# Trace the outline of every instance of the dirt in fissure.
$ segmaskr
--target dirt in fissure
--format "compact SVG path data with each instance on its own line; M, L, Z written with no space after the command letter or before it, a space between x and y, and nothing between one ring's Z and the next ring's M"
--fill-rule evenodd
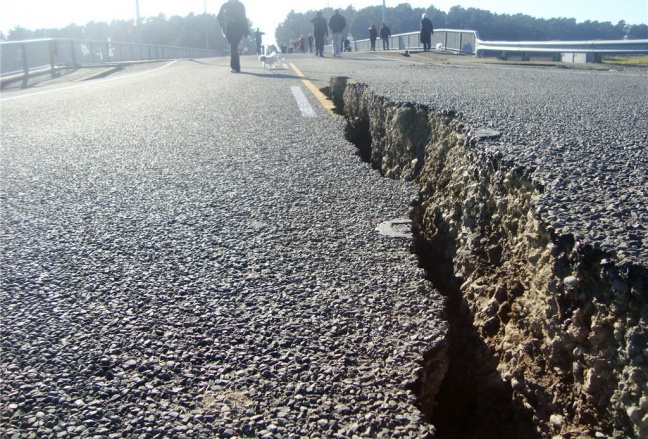
M420 408L436 428L438 438L472 438L477 439L496 438L536 438L538 434L532 421L532 413L513 399L511 386L505 382L497 371L498 362L477 331L467 304L459 292L459 284L452 271L452 263L437 256L447 254L446 249L434 246L446 246L450 241L430 243L416 236L412 248L419 259L420 264L426 271L428 278L447 299L444 311L444 315L449 327L449 347L448 352L449 366L434 401L420 401ZM416 383L412 389L417 396L423 393ZM411 216L418 217L416 208Z
M427 392L422 388L425 384L420 380L411 385L411 389L419 399L419 409L427 415L429 422L437 428L435 437L460 439L503 438L534 438L539 436L532 420L532 413L512 398L512 390L497 371L498 362L482 339L473 323L473 317L459 291L459 286L452 269L452 260L445 260L438 255L452 254L446 249L453 242L449 237L434 243L427 242L416 233L420 225L417 209L423 200L419 200L412 213L414 240L411 251L418 256L421 267L425 269L428 278L447 299L444 313L449 327L448 370L433 401L420 397ZM371 147L372 143L368 121L347 123L345 133L347 140L357 146L359 158L377 168L371 161ZM332 96L337 105L339 114L343 114L339 101ZM326 91L331 97L331 89Z

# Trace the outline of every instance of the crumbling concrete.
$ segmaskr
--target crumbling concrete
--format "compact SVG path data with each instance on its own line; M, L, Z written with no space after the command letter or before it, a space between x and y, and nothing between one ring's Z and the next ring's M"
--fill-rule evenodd
M534 179L534 171L481 146L476 133L452 112L437 112L415 103L397 103L373 94L367 86L342 78L331 78L331 94L348 121L347 137L359 146L359 154L387 177L420 182L420 197L412 213L415 250L436 287L448 297L446 314L451 328L449 346L438 347L423 359L418 382L412 385L423 410L441 430L466 437L485 437L494 432L512 437L648 437L648 271L645 265L617 261L614 257L570 236L557 233L533 206L544 190L544 182Z

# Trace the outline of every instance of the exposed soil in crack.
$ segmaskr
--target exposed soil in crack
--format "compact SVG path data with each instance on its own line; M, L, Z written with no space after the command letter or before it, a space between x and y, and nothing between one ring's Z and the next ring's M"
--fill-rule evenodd
M530 438L539 437L532 421L532 413L513 399L511 386L503 380L497 369L498 361L481 337L474 323L474 319L465 300L461 297L458 279L454 275L451 261L433 256L446 254L451 240L439 240L440 249L420 237L420 231L415 228L414 232L417 237L413 244L413 250L435 287L447 298L444 316L449 326L448 368L436 395L427 395L424 386L425 379L419 380L412 389L419 399L420 407L437 430L437 438ZM418 206L413 215L417 216Z
M429 375L438 375L436 352L430 352L424 359L422 377L409 387L419 400L419 408L427 415L437 431L437 438L490 438L495 437L532 438L537 436L528 410L515 404L512 398L512 389L503 381L496 368L497 360L490 352L475 328L472 315L460 294L458 280L454 274L451 258L442 256L452 252L452 239L440 233L432 243L421 237L419 222L415 222L413 230L415 237L412 248L433 284L447 299L445 306L445 317L449 326L449 343L443 353L447 358L448 367L441 383L429 385L436 380ZM372 159L372 139L369 117L357 117L345 127L346 138L357 147L359 158L380 170L380 163ZM336 90L333 99L339 112L343 113L344 100L342 96L347 84L347 78L336 78L327 93ZM421 207L419 202L412 216L416 221ZM423 118L427 119L428 109L422 107ZM403 105L405 109L422 109L411 105Z
M347 78L333 78L327 93L347 120L346 138L358 147L358 155L389 178L417 181L420 185L419 199L412 212L413 250L436 288L447 298L445 312L449 328L448 342L431 349L422 359L419 380L409 386L418 398L419 409L427 415L441 438L542 437L584 438L589 437L647 437L648 390L644 360L635 354L646 350L645 321L647 307L645 293L648 276L643 267L615 265L608 255L575 241L572 236L559 236L545 226L532 207L534 199L542 194L543 184L533 181L533 171L479 150L476 135L453 112L436 112L414 103L395 103L372 93L367 85L354 83Z

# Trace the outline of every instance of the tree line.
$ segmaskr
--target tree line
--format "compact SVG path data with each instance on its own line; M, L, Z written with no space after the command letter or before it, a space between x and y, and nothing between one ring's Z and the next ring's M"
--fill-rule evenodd
M139 26L132 20L114 20L109 23L92 21L84 25L71 24L64 28L58 29L44 29L30 30L18 26L8 32L4 39L10 41L44 38L69 38L102 41L109 41L173 46L180 47L220 49L228 49L229 45L223 35L215 14L195 14L191 13L185 17L177 16L167 17L163 14L153 17L141 18Z
M592 21L578 22L572 18L541 19L521 14L498 14L475 8L452 7L447 13L432 6L425 8L412 8L407 2L386 9L386 21L393 34L417 31L422 13L427 13L436 28L477 30L482 40L522 41L624 39L648 39L648 24L628 25L623 21L617 23ZM0 36L4 40L18 40L42 38L74 38L103 41L130 42L184 47L217 49L226 50L228 46L214 14L191 14L185 17L160 15L142 19L138 27L134 20L114 20L110 22L90 22L82 26L73 24L61 29L45 29L29 30L19 26ZM368 39L368 29L373 23L380 29L383 11L381 6L372 6L357 10L350 6L340 12L347 20L347 30L357 39ZM298 13L293 10L275 30L276 41L281 44L312 32L311 19L315 16L316 10ZM327 19L333 15L334 9L326 8L321 11ZM255 29L254 23L250 22L250 28Z
M478 30L481 39L487 41L501 41L598 40L648 39L648 24L628 25L622 20L615 24L609 22L587 21L579 23L573 18L563 18L541 19L522 14L497 14L482 9L454 6L446 13L432 6L425 8L412 8L407 2L394 7L386 8L385 21L393 34L412 32L418 30L422 14L426 12L436 29ZM347 32L351 32L355 39L368 39L368 28L374 23L379 30L382 24L382 6L372 6L358 10L349 5L346 9L339 11L347 20ZM312 32L311 18L315 16L316 11L312 10L305 13L290 12L284 21L276 30L276 38L278 42L283 42ZM321 11L327 18L333 15L334 9L326 8Z

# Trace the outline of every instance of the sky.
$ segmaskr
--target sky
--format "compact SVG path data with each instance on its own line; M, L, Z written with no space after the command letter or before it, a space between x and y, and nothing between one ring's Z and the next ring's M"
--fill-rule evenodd
M575 18L579 23L586 20L616 23L623 19L629 24L648 24L648 0L537 0L533 1L503 0L384 0L387 7L393 7L401 3L408 3L413 7L427 8L431 5L446 12L452 7L458 5L466 8L473 7L501 14L513 14L520 13L538 18ZM84 25L91 21L108 23L114 19L127 20L136 18L136 0L1 0L0 5L0 31L7 32L17 26L32 30L43 28L63 28L70 24ZM254 28L259 27L266 35L264 42L273 38L275 29L285 18L290 11L302 12L328 7L345 9L350 3L356 10L373 5L382 6L382 0L312 0L303 2L294 0L241 0L246 7L248 18L252 21ZM190 13L201 14L205 12L216 15L224 0L138 0L140 17L154 17L162 13L168 17L176 15L185 16Z

